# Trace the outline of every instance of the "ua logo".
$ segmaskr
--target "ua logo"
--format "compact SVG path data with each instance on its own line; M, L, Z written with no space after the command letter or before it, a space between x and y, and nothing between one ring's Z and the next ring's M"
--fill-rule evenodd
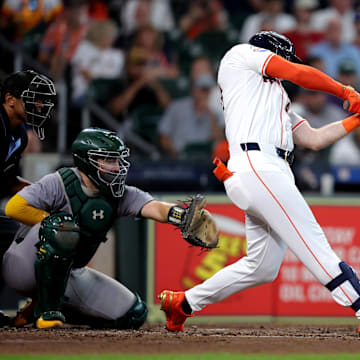
M104 219L104 210L101 209L100 211L94 210L92 211L93 217L92 216L93 220L97 220L99 218L100 220Z

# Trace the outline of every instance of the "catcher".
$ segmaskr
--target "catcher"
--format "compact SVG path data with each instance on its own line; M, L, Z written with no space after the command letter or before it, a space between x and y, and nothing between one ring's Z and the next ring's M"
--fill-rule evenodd
M116 218L123 216L141 217L172 224L180 228L183 237L193 245L208 248L216 247L218 239L217 227L210 213L204 209L206 202L205 198L199 194L188 202L185 206L157 201L149 194L135 187L127 186L125 182L130 164L128 160L129 150L120 138L113 132L97 128L89 128L80 132L72 145L72 154L76 168L63 168L42 178L37 182L23 189L9 200L5 210L7 215L23 224L15 236L14 240L3 259L3 274L7 285L19 293L34 299L33 322L38 329L58 327L64 324L66 314L71 322L89 325L95 328L137 329L145 322L147 314L147 306L138 294L133 293L123 285L113 279L86 266L102 242L106 241L106 235Z

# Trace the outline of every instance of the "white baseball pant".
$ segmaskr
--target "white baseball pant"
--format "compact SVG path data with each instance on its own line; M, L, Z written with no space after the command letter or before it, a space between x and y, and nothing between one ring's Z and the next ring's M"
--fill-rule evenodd
M287 247L289 247L310 272L324 285L343 272L339 267L340 259L331 248L321 228L317 222L308 205L295 185L294 177L287 162L273 152L255 151L243 152L239 147L239 153L229 159L228 168L235 174L224 182L226 193L233 203L246 212L246 225L247 255L235 263L224 268L203 283L186 291L185 296L193 311L198 311L207 305L220 301L237 292L272 281L276 278ZM332 292L333 299L342 305L349 306L360 296L347 280Z

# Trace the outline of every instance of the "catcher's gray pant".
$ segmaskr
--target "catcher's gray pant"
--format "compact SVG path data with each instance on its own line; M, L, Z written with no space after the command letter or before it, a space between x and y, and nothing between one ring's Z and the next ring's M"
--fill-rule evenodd
M92 316L109 320L115 320L123 316L130 308L134 303L136 298L134 294L121 284L108 276L88 267L77 269L71 271L65 293L65 306L69 306L74 310L76 310L85 315ZM40 223L31 228L29 232L21 243L13 242L4 256L2 265L3 273L3 277L8 286L22 295L32 297L36 294L36 285L34 263L36 256L37 249L35 245L38 241L38 234Z

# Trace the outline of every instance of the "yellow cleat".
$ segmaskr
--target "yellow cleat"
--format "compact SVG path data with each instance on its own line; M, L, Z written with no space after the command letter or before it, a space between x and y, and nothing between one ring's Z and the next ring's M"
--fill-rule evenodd
M64 325L65 319L64 315L59 311L47 311L42 314L36 321L36 328L40 329L44 329L57 328L61 327Z
M59 320L44 320L41 316L36 322L36 328L41 329L58 328L63 326L63 322Z

